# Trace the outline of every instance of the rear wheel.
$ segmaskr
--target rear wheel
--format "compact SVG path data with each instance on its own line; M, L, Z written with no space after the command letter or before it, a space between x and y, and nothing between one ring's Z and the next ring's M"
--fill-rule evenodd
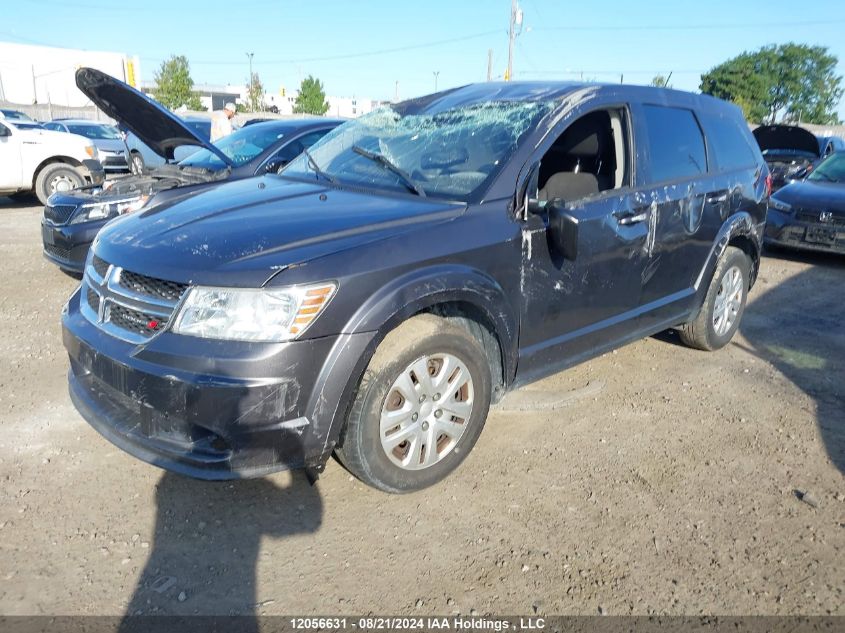
M740 248L728 247L716 268L701 310L697 318L679 329L679 334L682 341L690 347L710 351L722 348L731 340L738 328L746 304L750 275L751 263L748 257Z
M469 332L434 315L419 315L403 323L388 335L377 349L364 374L348 418L343 445L337 452L340 461L356 476L367 484L388 492L401 493L422 489L441 480L458 467L477 441L487 416L491 397L491 374L488 359L482 347Z
M46 205L49 197L54 193L68 191L78 188L84 185L84 179L76 170L73 166L63 163L53 163L44 167L38 174L35 181L35 192L40 202Z

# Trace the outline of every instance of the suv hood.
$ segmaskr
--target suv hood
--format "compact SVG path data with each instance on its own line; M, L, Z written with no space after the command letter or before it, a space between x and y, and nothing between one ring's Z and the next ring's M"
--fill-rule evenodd
M805 129L796 126L782 125L757 126L753 133L761 151L788 150L806 152L819 157L819 142L815 135Z
M407 196L340 190L313 183L287 180L273 175L210 185L171 204L163 204L114 220L102 230L94 244L95 253L106 261L140 274L183 283L222 286L261 287L283 268L419 228L420 224L447 221L459 215L467 207L462 203L411 198Z
M212 144L202 139L178 117L158 103L137 90L109 75L93 68L84 67L76 70L76 84L85 95L106 114L131 131L154 152L165 159L172 159L175 148L184 145L192 145L205 148L219 156L227 165L232 166L230 159Z

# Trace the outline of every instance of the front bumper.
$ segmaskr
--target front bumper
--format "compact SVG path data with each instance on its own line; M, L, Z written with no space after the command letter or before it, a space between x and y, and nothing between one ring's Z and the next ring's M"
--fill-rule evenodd
M79 169L84 177L88 182L88 184L95 185L102 184L105 179L105 170L99 160L87 159L82 161L82 167Z
M764 237L764 244L774 246L821 252L838 253L845 254L845 225L836 222L826 223L815 223L799 221L793 214L788 214L770 207L768 211L767 222Z
M107 223L108 219L98 220L79 224L55 225L42 218L42 238L43 254L46 259L65 270L82 274L88 252L94 239L103 226Z
M341 335L287 343L250 343L209 340L163 332L140 346L111 337L79 312L80 291L72 296L63 317L63 339L70 358L69 383L71 398L81 415L108 440L141 460L178 473L203 479L228 479L253 477L284 469L306 467L321 469L334 447L344 414L374 334Z

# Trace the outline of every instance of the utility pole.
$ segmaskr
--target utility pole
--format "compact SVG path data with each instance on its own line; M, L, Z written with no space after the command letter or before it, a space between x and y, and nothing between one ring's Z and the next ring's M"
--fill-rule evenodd
M436 93L438 89L438 79L440 72L441 71L433 71L434 79L434 92Z
M487 80L488 82L492 81L492 76L493 54L493 49L488 49L487 73Z
M506 72L505 81L511 81L513 73L513 59L514 45L516 34L516 23L518 8L517 0L511 0L511 5L509 25L508 63Z
M249 52L245 54L249 57L249 95L250 107L251 111L255 111L255 107L253 91L253 76L252 65L254 53Z
M394 102L398 102L399 100L399 80L395 80L395 93Z

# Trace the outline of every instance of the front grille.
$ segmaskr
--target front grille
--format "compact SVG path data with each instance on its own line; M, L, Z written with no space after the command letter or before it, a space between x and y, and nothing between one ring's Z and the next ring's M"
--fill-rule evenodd
M101 278L105 278L106 274L108 270L109 264L94 254L92 261L92 265L94 269Z
M96 291L89 287L88 286L86 295L88 304L95 313L99 313L100 302L100 298Z
M824 222L820 222L820 214L823 212L819 210L801 209L797 209L795 216L798 221L808 223L834 227L835 226L845 226L845 216L839 215L833 215L830 221Z
M109 322L115 326L124 330L146 337L150 337L156 332L164 328L168 319L127 308L118 304L111 304L109 311Z
M47 253L56 258L64 260L69 260L71 255L70 250L62 248L58 246L49 244L45 244L44 249Z
M145 276L125 270L120 275L119 285L138 294L145 295L167 301L178 301L188 285Z
M80 306L83 315L91 322L118 338L135 343L143 343L165 328L171 318L180 298L188 286L135 273L110 264L94 254L86 271L83 291L85 295Z
M48 206L50 205L44 207L44 217L55 224L65 224L73 213L77 207L74 205L64 205Z

